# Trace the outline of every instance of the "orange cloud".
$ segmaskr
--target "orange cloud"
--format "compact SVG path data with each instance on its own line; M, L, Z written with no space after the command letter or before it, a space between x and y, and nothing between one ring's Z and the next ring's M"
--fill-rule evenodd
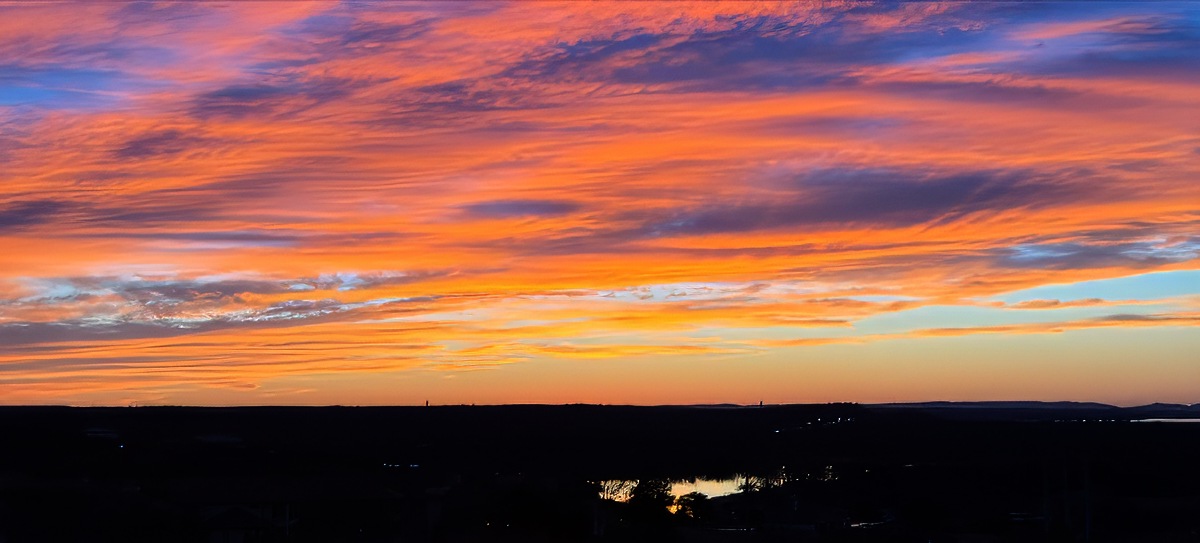
M309 377L371 385L370 378L412 372L493 367L560 358L712 357L757 354L783 346L875 341L893 336L854 335L860 319L928 306L987 307L996 295L1040 286L1199 269L1196 103L1193 50L1200 32L1178 5L1111 5L1092 13L1068 14L1036 7L1018 14L981 5L705 3L532 5L478 3L390 5L91 5L69 12L54 4L0 6L0 57L8 58L0 98L0 382L31 402L68 398L120 402L130 398L280 398L305 390L343 394L353 386L290 381ZM1085 311L1191 302L1119 296L1076 300L1040 299L1007 304L1006 310ZM914 325L921 336L1047 332L1055 325L967 323L961 329ZM1063 321L1061 329L1194 325L1186 310L1174 317ZM798 327L814 333L835 328L844 336L779 340Z

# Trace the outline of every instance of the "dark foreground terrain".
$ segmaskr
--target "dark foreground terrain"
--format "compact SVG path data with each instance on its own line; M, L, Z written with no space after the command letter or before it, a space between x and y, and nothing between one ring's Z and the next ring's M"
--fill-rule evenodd
M1200 542L1200 422L1133 422L1142 419L1200 419L1200 408L1171 405L1121 409L1095 404L1005 404L835 405L670 407L570 406L330 408L0 408L0 542L90 541L135 542L326 542L353 541L474 542L645 541L664 542L821 541L980 542L1005 541ZM671 495L671 483L697 478L735 480L727 495Z

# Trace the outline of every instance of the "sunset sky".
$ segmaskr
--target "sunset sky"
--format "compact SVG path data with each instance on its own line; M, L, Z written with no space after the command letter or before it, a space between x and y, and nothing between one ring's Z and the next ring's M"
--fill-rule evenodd
M668 403L977 400L1081 400L1113 403L1200 402L1200 8L1195 2L790 3L492 2L0 3L0 404L228 404Z

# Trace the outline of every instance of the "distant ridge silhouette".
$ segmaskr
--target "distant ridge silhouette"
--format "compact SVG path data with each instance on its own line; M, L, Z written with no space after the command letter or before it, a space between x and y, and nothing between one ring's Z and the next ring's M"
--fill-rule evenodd
M910 408L955 408L978 409L1122 409L1116 406L1101 403L1091 402L1057 401L1050 402L1046 401L991 401L969 402L938 401L931 402L864 404L869 407Z

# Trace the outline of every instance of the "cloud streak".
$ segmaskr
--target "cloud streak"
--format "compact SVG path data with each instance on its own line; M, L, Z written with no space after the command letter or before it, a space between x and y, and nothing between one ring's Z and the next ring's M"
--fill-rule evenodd
M901 337L1026 338L1034 332L1110 327L1143 335L1194 325L1194 289L1154 298L1116 289L1075 299L1049 295L998 303L1007 294L1133 276L1168 282L1200 267L1197 148L1200 86L1193 53L1200 38L1197 9L1183 4L1105 4L1085 13L1055 4L758 4L711 2L560 5L457 3L233 5L95 4L70 12L55 3L0 6L0 168L0 371L7 402L122 402L133 397L203 404L206 398L340 403L359 390L386 404L386 385L414 393L445 386L440 374L495 375L496 386L472 385L496 401L524 401L574 382L591 362L618 365L635 380L657 375L648 360L728 365L689 386L712 397L741 376L733 362L754 361L787 373L794 347L877 342L894 336L862 329L873 317L918 315ZM979 312L958 326L942 326L917 309L999 310L1017 322L995 323ZM592 399L617 402L648 398L613 385ZM1060 348L1090 349L1063 333Z

